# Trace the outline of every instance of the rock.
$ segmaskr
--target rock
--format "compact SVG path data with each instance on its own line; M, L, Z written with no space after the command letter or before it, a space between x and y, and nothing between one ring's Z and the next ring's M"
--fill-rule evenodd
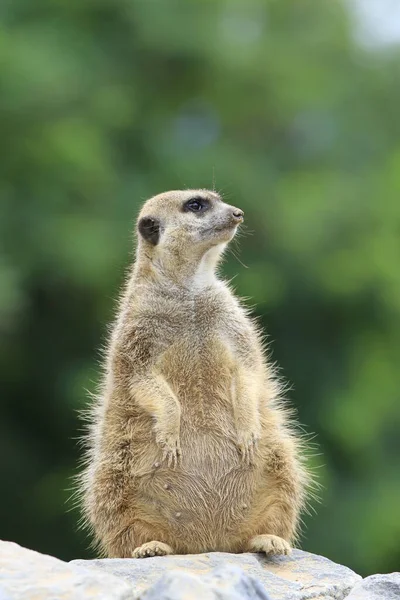
M197 599L206 600L271 600L261 583L253 577L248 575L237 567L230 565L220 567L202 577L181 571L172 571L163 575L159 581L146 591L139 599L143 600L193 600Z
M400 600L400 572L390 574L378 574L370 576L364 579L356 585L346 600Z
M160 577L174 571L174 577L178 577L176 573L201 576L200 587L204 579L213 569L218 569L210 578L218 578L218 570L229 566L238 568L260 581L264 589L273 600L343 600L362 578L346 567L336 564L326 558L296 550L289 556L267 558L260 554L248 554L211 553L196 555L178 555L140 559L104 559L88 561L78 560L71 561L75 565L105 572L115 575L127 581L134 587L137 597L146 598L144 592L158 581ZM165 600L182 599L186 596L166 595ZM163 579L171 591L171 578ZM147 599L156 599L149 589Z
M131 585L122 579L121 580L108 573L73 565L60 560L22 547L15 543L0 541L0 600L131 600L135 597Z

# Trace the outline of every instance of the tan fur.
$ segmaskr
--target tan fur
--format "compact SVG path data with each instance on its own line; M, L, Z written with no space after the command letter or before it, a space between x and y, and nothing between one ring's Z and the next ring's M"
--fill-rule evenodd
M139 235L136 259L122 297L106 355L104 380L100 396L94 406L88 442L87 464L81 480L84 515L103 554L109 557L137 557L174 553L197 553L209 551L288 553L298 531L299 515L304 506L308 475L302 463L301 442L290 423L289 414L280 399L280 385L264 354L260 333L227 284L216 277L215 270L224 248L236 232L238 220L232 221L234 208L222 202L216 193L205 190L188 190L163 193L146 202L139 216L158 218L162 231L159 243L154 245ZM192 197L208 198L210 209L201 215L182 211L183 204Z

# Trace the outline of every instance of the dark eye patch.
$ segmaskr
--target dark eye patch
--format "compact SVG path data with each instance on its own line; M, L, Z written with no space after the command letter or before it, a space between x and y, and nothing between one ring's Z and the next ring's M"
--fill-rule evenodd
M208 199L198 196L199 197L194 197L185 202L183 206L183 212L193 212L199 214L203 213L210 208L210 202Z

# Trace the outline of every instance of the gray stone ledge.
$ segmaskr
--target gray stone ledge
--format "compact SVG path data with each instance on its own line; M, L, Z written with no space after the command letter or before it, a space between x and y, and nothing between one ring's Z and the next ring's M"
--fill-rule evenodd
M0 600L217 600L345 600L400 600L400 573L370 576L363 580L354 572L323 557L297 550L290 556L267 558L260 554L240 554L212 553L197 555L183 555L137 559L74 560L69 563L22 547L14 543L0 541Z
M400 600L400 572L396 572L391 574L378 574L370 576L364 579L355 586L346 600Z
M217 568L223 568L228 565L242 569L245 573L259 580L272 600L307 600L312 599L343 600L362 578L346 567L337 564L323 557L298 550L294 550L291 556L276 557L267 559L262 554L244 554L210 553L198 555L178 555L137 559L102 559L89 561L73 560L72 564L105 572L127 581L133 586L138 596L159 580L161 576L173 570L203 577Z
M133 600L134 596L132 586L123 579L119 579L103 571L88 569L65 562L51 556L45 555L22 547L15 543L0 541L0 600Z

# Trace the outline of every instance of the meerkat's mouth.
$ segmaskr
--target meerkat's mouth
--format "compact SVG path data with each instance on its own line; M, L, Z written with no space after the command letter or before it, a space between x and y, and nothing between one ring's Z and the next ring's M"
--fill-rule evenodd
M233 229L238 226L238 223L228 223L228 224L217 226L211 227L204 230L203 229L203 233L222 232L228 230Z

